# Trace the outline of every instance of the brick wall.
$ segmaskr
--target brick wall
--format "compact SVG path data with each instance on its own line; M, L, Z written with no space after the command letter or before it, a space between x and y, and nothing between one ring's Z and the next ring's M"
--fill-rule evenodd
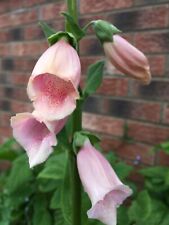
M152 83L148 86L142 86L136 81L127 79L114 69L113 75L107 68L102 86L94 96L90 97L85 106L84 111L83 123L85 128L100 134L103 139L102 144L106 150L115 149L120 156L134 163L139 159L144 164L157 164L161 163L165 164L169 162L169 158L160 152L158 155L153 156L150 150L152 145L162 142L169 138L169 46L169 0L79 0L80 16L80 22L82 25L93 19L101 18L106 19L124 31L124 36L144 52L148 57L150 62L153 79ZM63 28L63 20L58 13L65 9L64 1L30 0L1 0L0 3L0 142L11 135L11 129L9 125L9 118L16 113L31 110L25 87L29 76L38 57L46 48L47 44L41 31L37 25L38 21L43 19L51 24L58 30ZM94 37L91 30L88 36L81 43L81 55L83 75L85 74L86 69L89 64L103 57L103 53L100 44ZM125 135L131 136L134 141L131 143L127 143L123 141Z

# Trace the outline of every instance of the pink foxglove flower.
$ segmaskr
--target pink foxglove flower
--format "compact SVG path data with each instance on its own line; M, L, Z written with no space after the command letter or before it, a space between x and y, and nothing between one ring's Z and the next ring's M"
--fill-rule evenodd
M59 120L64 118L73 112L76 106L76 101L79 97L78 91L77 89L80 81L81 69L79 57L76 51L70 44L63 40L61 40L56 43L47 49L42 55L37 62L34 68L31 76L29 80L27 90L29 98L33 101L34 109L35 107L34 115L45 120L51 121L54 120Z
M109 60L118 70L127 75L131 77L139 80L145 84L149 84L151 80L151 76L149 64L147 59L145 55L126 40L120 36L118 35L114 35L113 38L113 43L109 42L104 42L103 46L104 48L105 54Z
M97 219L104 223L108 225L116 225L116 209L126 198L132 194L132 192L130 188L122 183L119 179L107 160L103 156L100 152L95 149L87 139L77 156L77 162L79 174L83 185L85 190L88 194L92 203L92 207L87 213L89 218Z
M38 164L44 162L53 151L53 150L52 146L56 146L57 144L56 135L63 127L65 123L65 119L58 121L54 121L53 124L48 122L43 122L34 117L31 113L20 113L11 118L11 125L13 129L13 135L18 142L25 149L27 154L29 158L29 163L31 168Z

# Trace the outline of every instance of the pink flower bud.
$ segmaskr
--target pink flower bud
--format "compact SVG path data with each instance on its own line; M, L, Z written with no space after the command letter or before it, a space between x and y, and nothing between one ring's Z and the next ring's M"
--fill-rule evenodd
M79 97L78 90L77 90L80 80L81 70L80 61L78 55L76 51L70 44L63 40L61 40L56 43L47 49L42 55L37 62L34 68L31 76L29 80L27 90L29 98L33 101L34 109L35 107L34 115L49 121L62 119L72 113L76 106L76 101Z
M149 64L147 59L145 55L140 51L119 35L114 35L113 38L113 43L109 42L105 42L103 45L105 53L105 54L109 60L118 70L127 75L133 78L137 79L141 81L145 84L149 84L151 80L151 76Z
M44 162L53 151L52 146L56 146L57 144L56 135L63 127L65 125L66 119L63 119L59 121L49 122L43 122L34 117L31 113L21 113L17 114L11 118L11 125L13 129L13 135L18 142L25 149L27 154L29 158L29 163L31 168L38 164Z
M86 192L87 192L90 199L92 203L92 207L87 213L89 218L97 219L104 223L108 225L116 225L116 209L126 198L132 194L132 190L121 182L107 160L103 156L100 152L95 149L87 139L77 156L77 162L79 174L83 185Z

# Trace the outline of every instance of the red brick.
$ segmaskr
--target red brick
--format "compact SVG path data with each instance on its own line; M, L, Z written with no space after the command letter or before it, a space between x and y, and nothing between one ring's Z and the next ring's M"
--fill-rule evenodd
M36 25L37 26L32 26L32 25L30 26L25 28L24 31L24 35L23 35L25 40L32 40L41 39L45 37L43 34L41 29L40 26Z
M169 82L166 78L165 80L152 80L152 81L149 85L145 86L141 85L139 82L132 80L132 84L130 88L132 97L140 98L142 99L155 100L159 100L161 103L161 100L166 101L168 101L169 91L168 84L169 86Z
M101 144L104 150L108 151L112 150L118 154L121 157L128 159L133 160L133 164L138 157L140 157L140 161L137 161L144 164L151 164L151 166L154 162L154 156L151 151L151 146L143 144L136 143L132 143L130 144L117 139L111 138L104 135L102 139Z
M12 114L8 112L4 112L0 111L0 119L1 123L0 121L0 126L5 127L9 126L8 127L11 125L10 124L10 119Z
M88 56L91 55L89 56L98 55L102 55L103 53L102 47L99 41L95 38L87 38L89 37L82 39L80 43L80 50L81 56L88 55Z
M97 61L102 59L102 57L95 56L93 57L82 57L80 58L81 62L81 67L83 76L85 73L86 75L87 70L89 66Z
M45 5L40 8L40 14L42 19L45 20L55 19L56 18L61 17L60 13L66 10L66 6L65 3L61 2L56 2L58 3L53 3L47 4Z
M169 154L164 153L163 151L159 151L157 154L157 155L156 159L157 157L156 164L165 166L169 166Z
M26 85L30 76L30 73L26 74L28 73L25 74L24 72L24 74L16 72L13 72L12 76L10 76L10 83L14 85Z
M133 0L110 0L112 1L108 0L103 1L101 0L81 0L80 8L80 12L83 14L88 13L88 14L91 13L107 11L113 10L111 9L126 8L132 6L133 2Z
M31 74L31 70L32 71L37 60L28 58L18 57L20 58L15 58L14 61L14 70L25 71L29 71Z
M160 121L161 105L159 103L143 102L135 102L133 101L130 109L129 110L130 118L135 119L148 121L153 122L158 122Z
M128 131L128 135L132 137L135 141L137 141L149 144L155 145L167 140L169 137L169 129L168 127L164 127L156 125L152 125L138 122L128 122L128 126L129 130Z
M20 88L16 87L13 91L13 93L12 98L15 99L19 100L28 101L28 96L27 95L26 88Z
M11 101L11 109L13 113L18 113L27 112L31 112L32 110L32 105L30 103L26 103L17 101Z
M55 31L59 31L59 30L63 31L65 28L65 22L63 17L61 17L56 20L54 20L50 21L50 25Z
M10 8L11 11L12 9L12 11L16 9L23 8L24 6L24 1L26 0L8 0Z
M0 34L0 42L4 42L8 41L9 37L9 32L5 30L6 31L1 31Z
M165 72L165 68L166 58L164 55L150 55L152 56L148 56L148 58L150 65L152 76L163 76Z
M97 93L99 94L114 96L126 96L128 92L128 81L127 79L119 78L105 78L102 83L101 87L98 89Z
M22 12L18 12L9 14L6 14L0 15L0 28L15 26L23 24L27 24L37 20L37 15L38 15L36 10L34 9L33 9L29 11L24 10L26 11Z
M166 103L163 107L163 123L165 124L169 124L169 105L167 104Z
M10 45L8 44L1 44L0 42L0 56L9 56L10 52Z
M25 7L29 7L40 4L41 3L43 3L47 0L33 0L27 1L29 0L24 0L24 8ZM12 0L12 1L13 1L14 0ZM22 1L23 1L23 0L22 0Z
M114 12L108 16L108 19L120 29L123 31L132 31L144 29L160 28L164 28L168 26L168 5L164 5L160 6L143 8L138 8L134 10L128 11L122 11Z
M138 29L144 28L153 28L166 27L168 24L168 13L169 9L167 4L165 5L154 7L149 8L145 9L142 9L142 12L140 17L137 21Z
M42 42L38 41L40 42L29 42L25 43L19 42L21 43L16 43L12 44L11 49L11 55L14 56L33 56L42 54L44 50L45 51L47 49L48 45L46 41L40 41Z
M83 116L83 125L84 129L86 129L92 131L96 131L101 133L105 132L104 133L117 136L121 136L123 135L124 121L120 119L116 119L111 117L98 115L86 113L84 113Z
M9 137L12 136L12 131L10 127L0 127L0 137L1 135L5 137Z
M136 47L140 49L142 51L146 53L164 53L162 54L169 52L169 32L148 32L144 33L139 33L135 34L135 41Z

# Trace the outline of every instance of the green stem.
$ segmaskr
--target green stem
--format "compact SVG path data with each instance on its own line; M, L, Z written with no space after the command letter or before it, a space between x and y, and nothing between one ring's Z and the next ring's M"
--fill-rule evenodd
M74 21L78 23L78 11L77 0L66 0L67 4L67 10L69 14L73 17ZM66 29L69 33L71 31L68 24L66 22Z
M71 191L72 197L71 195L72 203L72 225L81 225L81 182L79 176L77 167L76 156L73 151L69 151L69 165L70 179ZM72 136L73 138L73 134L77 131L80 131L82 128L82 113L81 100L77 101L77 105L76 109L73 113L72 118L73 116L73 131ZM78 23L78 13L77 0L67 0L67 8L68 12L73 18L76 23ZM66 22L66 31L71 32L71 30L68 24Z
M76 157L73 151L74 150L70 151L69 152L69 165L70 177L70 181L72 197L72 225L81 225L81 183L78 172L76 160ZM73 113L73 133L82 129L82 116L81 101L77 101L77 105L76 109Z

